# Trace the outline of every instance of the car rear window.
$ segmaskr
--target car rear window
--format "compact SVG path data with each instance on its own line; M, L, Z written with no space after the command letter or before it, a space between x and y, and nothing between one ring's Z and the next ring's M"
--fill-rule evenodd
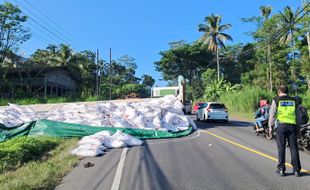
M204 104L199 104L199 107L201 108L205 108L209 105L206 103L202 103Z
M211 104L210 107L212 109L224 109L225 108L224 104Z

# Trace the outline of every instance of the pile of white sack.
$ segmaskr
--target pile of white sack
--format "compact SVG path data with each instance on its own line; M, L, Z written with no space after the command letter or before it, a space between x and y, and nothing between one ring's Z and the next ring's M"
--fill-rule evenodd
M4 125L5 127L10 128L18 126L24 123L37 120L37 116L35 111L30 108L26 106L20 106L13 104L9 104L9 105L6 109L2 110L0 110L0 123Z
M104 155L106 148L121 148L129 146L129 147L142 145L143 143L142 141L130 135L121 132L121 131L117 130L113 135L108 131L103 131L96 133L92 135L83 137L78 143L79 145L78 147L71 151L71 154L83 157L92 157L100 155Z
M192 125L194 131L197 127L190 117L185 115L182 111L184 107L182 103L173 95L167 95L165 97L154 99L148 101L120 103L104 102L106 103L99 103L95 106L91 106L83 104L68 104L57 110L52 110L44 114L39 117L41 119L87 125L96 126L108 126L124 128L134 128L154 130L159 130L176 132L186 130ZM19 124L37 119L38 117L35 112L26 106L19 106L11 104L3 111L0 111L0 123L1 123L8 127L15 126Z

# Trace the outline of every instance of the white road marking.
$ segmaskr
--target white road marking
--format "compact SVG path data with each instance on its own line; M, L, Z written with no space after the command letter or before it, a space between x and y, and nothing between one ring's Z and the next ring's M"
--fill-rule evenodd
M118 190L120 185L122 175L125 161L126 157L126 154L128 150L128 148L124 148L122 152L121 157L119 163L117 167L116 173L112 184L111 190Z

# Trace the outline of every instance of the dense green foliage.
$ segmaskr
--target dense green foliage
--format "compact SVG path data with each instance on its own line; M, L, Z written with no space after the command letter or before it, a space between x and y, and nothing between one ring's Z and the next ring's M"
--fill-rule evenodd
M39 159L45 154L49 151L53 149L59 144L60 140L55 138L49 137L40 137L36 138L32 137L19 137L0 143L0 174L7 171L14 170L26 163L32 160Z
M203 46L202 43L194 43L193 45L180 43L178 46L172 45L170 49L166 51L163 51L159 53L162 57L158 62L155 62L155 66L157 71L162 71L164 80L171 80L173 81L177 79L179 75L182 75L189 80L189 85L198 77L209 67L216 68L215 63L211 61L214 57L210 51L208 51L207 47Z
M17 189L54 189L59 183L62 177L67 173L79 162L79 158L70 154L69 151L75 147L77 143L77 139L60 139L56 142L59 144L54 150L48 152L48 154L45 154L44 159L33 160L27 163L21 167L14 171L9 172L0 174L0 189L6 190Z
M254 112L259 106L259 100L263 99L267 99L271 101L275 95L266 90L262 90L256 87L246 87L242 89L242 90L224 94L218 99L222 102L227 106L229 110L232 110L240 112Z

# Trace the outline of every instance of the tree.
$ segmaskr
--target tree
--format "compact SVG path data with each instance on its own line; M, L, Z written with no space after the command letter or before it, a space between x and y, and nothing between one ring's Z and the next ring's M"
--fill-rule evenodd
M272 7L270 6L262 6L258 9L260 9L261 13L265 20L268 20L269 15L270 16L272 9Z
M18 7L8 2L4 2L6 3L0 4L0 67L2 67L4 61L9 51L14 51L18 46L18 44L20 44L28 40L30 37L29 29L25 28L23 25L27 20L27 18Z
M295 14L293 11L291 7L287 6L288 7L285 7L283 12L280 12L281 18L281 28L284 32L281 33L283 34L280 38L280 42L288 44L288 43L292 42L292 46L295 47L294 39L294 35L298 30L297 26L298 22L298 16L300 12L300 8L297 8L295 12Z
M295 14L291 7L288 6L284 8L283 12L280 12L280 16L281 20L280 29L284 30L281 34L280 38L280 42L285 44L289 44L291 45L292 53L292 57L293 58L287 57L291 59L290 64L291 68L291 79L293 83L296 83L299 77L298 75L302 61L300 60L296 60L296 55L300 54L300 51L296 51L296 41L299 36L299 31L302 29L298 28L302 26L303 25L299 25L302 23L301 16L299 16L301 13L301 9L299 8L296 9Z
M65 44L61 44L59 50L58 54L58 58L60 66L64 66L66 65L72 60L73 56L73 52L71 48L67 45Z
M270 34L270 29L267 29L267 35L270 35L266 38L267 50L267 60L269 67L269 76L266 78L269 78L270 91L274 90L273 89L272 76L272 70L271 53L271 46L272 40ZM270 14L272 10L272 7L270 6L262 6L260 7L261 13L262 17L263 16L265 24L268 21Z
M234 92L237 90L241 89L241 86L239 85L233 85L230 83L226 81L222 78L219 80L214 80L208 85L207 85L205 89L205 93L204 98L208 100L206 101L218 101L218 100L222 94L229 93Z
M181 75L188 79L190 86L192 83L193 79L200 76L202 72L203 72L209 67L213 67L213 57L212 52L208 51L207 47L203 46L202 43L195 43L191 45L187 44L183 45L177 48L171 48L168 50L160 52L161 58L160 60L154 63L156 70L162 72L164 80L172 80L172 81L176 80L179 75Z
M132 57L127 55L124 55L122 56L117 60L119 63L127 68L133 68L131 69L135 70L137 69L137 65L135 61L135 58Z
M155 81L152 76L144 74L142 77L142 84L146 86L151 88L154 84L155 82Z
M224 42L227 40L233 40L231 36L223 32L225 30L231 28L231 24L227 24L221 25L222 17L219 15L210 14L212 15L210 16L205 17L205 24L200 24L199 27L199 32L204 32L203 36L201 38L201 42L202 40L204 44L208 44L208 49L212 51L212 52L216 52L217 67L218 77L218 81L220 80L220 76L219 55L219 46L225 48L225 46Z

